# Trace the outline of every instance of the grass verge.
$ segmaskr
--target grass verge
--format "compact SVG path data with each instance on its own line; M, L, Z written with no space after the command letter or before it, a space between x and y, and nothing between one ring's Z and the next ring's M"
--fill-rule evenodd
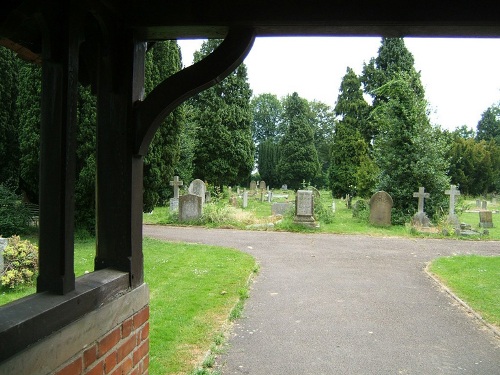
M491 257L472 255L456 256L439 258L433 261L429 267L429 271L433 274L458 297L464 301L477 313L490 324L500 328L500 256L495 256Z

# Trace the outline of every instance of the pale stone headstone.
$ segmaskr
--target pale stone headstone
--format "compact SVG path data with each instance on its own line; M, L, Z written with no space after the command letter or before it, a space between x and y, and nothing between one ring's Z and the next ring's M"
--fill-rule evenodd
M332 201L332 212L335 212L336 210L336 205L335 201Z
M206 188L205 184L202 180L198 179L194 179L191 183L188 190L190 194L200 196L202 199L202 204L206 203L205 202L205 198Z
M211 200L211 193L208 189L205 193L205 203L209 203Z
M266 190L266 184L264 180L261 180L259 183L259 188L263 190Z
M202 209L203 205L201 196L190 194L179 197L179 220L180 222L196 220L200 218L202 214Z
M372 225L379 226L391 226L391 212L393 204L392 198L387 192L383 191L379 191L372 195L369 203L370 209L370 213L369 220Z
M250 187L248 188L252 191L256 190L257 189L257 185L256 181L251 180L253 181L250 182Z
M268 198L268 202L269 204L272 200L273 194L271 190L268 190L267 196Z
M445 194L450 196L449 212L448 217L448 221L453 225L456 227L460 225L459 219L455 213L455 198L460 195L460 191L456 189L456 185L450 185L450 189L445 191Z
M481 209L483 210L487 210L487 201L485 200L483 200L481 205Z
M179 198L171 198L169 202L170 202L170 211L178 211L179 207Z
M480 211L479 214L480 221L479 223L479 227L486 228L491 228L493 227L492 212L493 211Z
M245 190L243 193L243 208L247 208L248 206L248 191Z
M4 259L3 255L4 251L8 244L8 239L6 238L0 238L0 273L2 273L4 269Z
M281 187L282 190L287 190L288 189L287 184L283 184Z
M278 203L273 203L271 207L271 211L272 215L284 215L293 209L293 204L289 202L276 202Z
M413 216L412 221L413 226L423 227L427 227L430 225L430 221L425 212L424 211L424 203L425 199L430 197L430 193L425 193L425 187L419 187L419 191L413 193L413 197L418 199L418 212Z
M229 203L234 207L238 206L237 205L237 199L236 195L232 195L229 200Z
M294 222L297 223L313 226L317 226L314 217L314 199L313 192L309 190L298 190L296 194L296 200L295 215Z

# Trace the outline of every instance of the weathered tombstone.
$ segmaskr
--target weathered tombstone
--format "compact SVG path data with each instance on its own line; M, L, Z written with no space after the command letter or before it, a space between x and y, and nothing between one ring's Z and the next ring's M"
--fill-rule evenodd
M211 200L211 193L208 189L205 193L205 203L209 203Z
M245 190L243 193L243 208L247 208L248 206L248 191Z
M479 227L484 228L491 228L493 227L492 212L493 211L480 211L479 214L480 223L479 221Z
M281 187L282 190L287 190L288 189L287 184L283 184Z
M268 203L271 203L273 195L272 191L270 190L269 189L267 195L268 199Z
M259 184L259 188L263 190L266 190L266 184L264 180L261 180Z
M206 188L205 184L202 180L198 179L194 179L191 183L188 190L190 194L195 195L196 195L202 198L202 204L206 203L205 202L205 198Z
M476 202L476 208L481 208L481 200L477 199Z
M237 199L236 195L231 195L230 200L229 198L229 203L234 207L238 206L237 205Z
M272 215L280 215L284 216L287 213L293 209L293 204L289 202L276 202L278 203L273 203L271 207L271 211Z
M430 223L429 219L424 211L424 200L430 197L430 193L425 193L425 187L419 187L419 191L413 193L413 197L418 199L418 212L413 216L412 221L412 226L425 227L429 227Z
M196 220L200 218L202 214L202 208L203 206L202 201L202 197L196 195L190 194L179 197L179 220L180 222Z
M248 188L252 191L256 190L257 189L257 185L256 181L251 180L253 181L250 182L250 187Z
M450 185L450 190L445 190L445 194L450 196L450 201L448 218L448 222L457 227L461 224L460 223L456 214L455 213L455 197L460 195L460 191L456 189L456 185Z
M332 212L335 212L336 210L336 205L335 201L332 201Z
M183 185L183 181L179 180L179 176L174 176L174 177L173 181L170 181L170 185L173 186L174 197L170 199L170 211L177 211L179 206L179 187Z
M487 210L487 201L485 200L483 200L481 205L481 209L483 210Z
M261 190L260 194L260 198L261 202L264 202L264 199L265 195L264 190Z
M391 226L391 212L393 204L392 198L387 192L383 191L379 191L372 195L369 203L370 209L370 213L369 220L372 225L379 226Z
M3 255L4 251L8 244L8 239L6 238L0 238L0 273L2 273L4 269L4 259Z
M314 217L314 199L313 192L309 190L298 190L296 194L295 215L294 222L300 224L311 226L317 226Z

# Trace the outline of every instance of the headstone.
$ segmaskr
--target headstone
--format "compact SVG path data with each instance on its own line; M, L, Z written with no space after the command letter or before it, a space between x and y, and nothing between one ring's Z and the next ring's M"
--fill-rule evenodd
M287 190L288 189L287 184L283 184L281 188L283 190Z
M488 201L484 200L480 203L482 203L481 205L481 209L483 210L487 210L487 202Z
M259 184L259 188L263 190L266 190L266 184L264 180L261 180Z
M281 202L277 203L273 203L271 207L271 211L272 215L281 215L283 216L293 209L293 204L289 202Z
M205 184L202 180L198 179L194 179L191 183L188 190L189 194L196 195L202 198L202 204L206 203L205 202L205 198L206 188Z
M261 202L264 202L264 196L265 198L264 190L261 190L260 194L260 198Z
M203 206L202 201L202 197L196 195L190 194L179 197L179 221L182 222L196 220L200 218L202 214L202 208Z
M211 193L208 189L205 193L205 203L209 203L211 200Z
M171 198L170 201L170 211L178 211L179 207L179 198Z
M268 195L268 202L269 204L272 200L273 194L271 190L268 190L267 197Z
M314 217L314 199L313 192L309 190L298 190L296 194L296 200L295 215L294 222L310 226L317 226Z
M336 205L335 201L332 201L332 212L335 212L336 210Z
M229 200L229 203L234 207L238 206L237 205L237 199L236 195L232 195Z
M257 189L257 186L256 181L252 181L251 180L249 189L252 191Z
M476 208L481 208L481 200L477 199L476 202Z
M0 238L0 273L2 273L4 269L4 259L3 255L4 251L8 244L8 239L6 238Z
M370 213L369 220L372 225L379 226L391 226L391 212L393 204L392 198L387 192L383 191L379 191L372 195L369 203L370 209Z
M247 208L248 206L248 191L245 190L243 193L243 208Z
M425 199L430 197L430 193L425 193L425 187L419 187L419 191L413 193L413 197L418 199L418 212L413 216L412 221L412 226L425 227L429 227L430 223L429 219L424 211L424 203Z
M484 228L492 228L493 226L492 215L492 211L480 211L479 214L480 223L479 221L479 227Z
M460 195L460 191L456 189L456 185L450 185L450 190L445 190L445 194L450 196L449 212L448 217L448 221L453 225L456 227L460 225L460 223L456 214L455 213L455 198Z

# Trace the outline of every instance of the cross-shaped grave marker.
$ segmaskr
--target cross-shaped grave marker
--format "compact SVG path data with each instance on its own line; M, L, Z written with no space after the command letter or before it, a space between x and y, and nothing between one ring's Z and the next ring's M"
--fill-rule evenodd
M419 187L419 191L413 193L413 197L418 198L418 213L423 213L424 211L424 202L425 198L429 198L430 196L430 194L429 193L425 193L425 188L423 187Z
M446 190L445 193L445 194L450 196L450 202L449 211L449 215L453 215L455 214L454 210L455 202L455 197L460 195L460 191L456 189L456 186L454 185L450 185L450 190Z
M179 176L174 176L174 177L173 181L170 181L170 185L173 186L174 192L174 199L178 199L179 197L179 187L183 185L183 181L179 180Z

